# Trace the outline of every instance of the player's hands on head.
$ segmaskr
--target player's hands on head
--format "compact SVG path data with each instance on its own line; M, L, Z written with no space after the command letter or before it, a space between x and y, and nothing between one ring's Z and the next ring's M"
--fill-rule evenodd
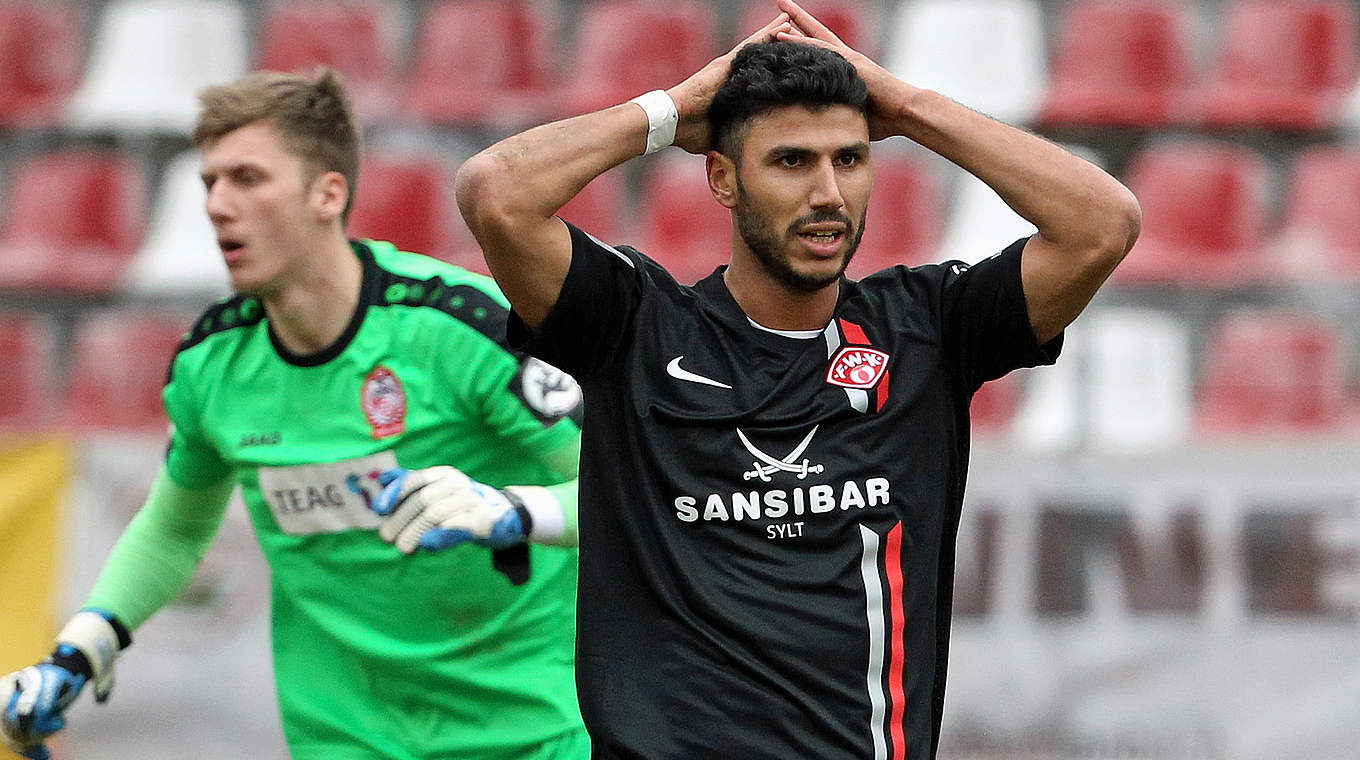
M740 42L731 50L711 62L679 84L669 89L667 93L675 103L679 115L674 144L690 153L704 154L713 148L708 120L708 109L718 89L726 80L730 72L732 61L740 48L750 43L772 41L781 33L796 31L787 14L782 12L769 23Z
M63 713L75 700L88 682L95 681L96 701L105 701L112 687L113 660L120 648L120 638L107 615L93 611L81 611L75 615L58 636L58 643L52 654L40 663L0 677L0 742L11 751L34 760L49 760L51 755L44 741L65 727L66 720Z
M855 67L858 74L865 82L870 96L870 110L868 124L871 140L878 140L900 134L887 117L892 110L886 106L888 92L899 93L905 84L873 60L849 46L810 13L803 9L793 0L776 0L783 15L787 15L791 21L789 29L776 31L776 39L800 42L832 50L840 54Z
M384 487L370 507L383 519L379 527L380 538L395 545L403 554L411 554L418 550L439 551L470 541L478 545L499 549L524 543L531 527L531 519L524 507L513 494L473 480L453 466L437 466L418 470L396 468L382 472L378 480Z

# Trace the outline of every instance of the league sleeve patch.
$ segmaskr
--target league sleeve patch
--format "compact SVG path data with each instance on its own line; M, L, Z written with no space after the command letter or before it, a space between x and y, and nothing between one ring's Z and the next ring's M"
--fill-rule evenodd
M529 356L522 364L519 371L511 382L511 392L547 427L566 417L570 417L580 424L582 393L576 381L568 374L550 364Z

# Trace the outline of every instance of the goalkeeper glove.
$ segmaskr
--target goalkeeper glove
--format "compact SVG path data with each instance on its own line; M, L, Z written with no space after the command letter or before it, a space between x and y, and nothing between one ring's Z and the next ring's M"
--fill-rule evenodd
M524 498L531 491L537 491L530 497L557 501L541 487L510 487L503 490L475 481L452 466L436 466L419 470L391 469L380 474L379 481L385 488L372 502L372 509L384 518L379 527L380 537L408 555L419 549L439 551L468 541L495 549L504 549L524 543L533 529L534 520Z
M59 634L54 652L42 662L0 678L0 740L11 750L34 760L49 760L50 754L43 741L65 726L64 711L76 698L87 682L93 681L96 701L103 703L113 687L113 663L119 651L131 643L130 635L112 615L103 611L83 610L74 615Z

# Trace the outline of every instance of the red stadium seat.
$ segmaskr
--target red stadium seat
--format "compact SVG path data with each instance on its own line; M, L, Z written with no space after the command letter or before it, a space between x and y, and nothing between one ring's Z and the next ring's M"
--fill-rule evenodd
M1228 5L1222 22L1216 64L1199 99L1200 123L1210 127L1261 127L1296 130L1317 130L1333 127L1339 122L1345 98L1356 79L1358 51L1356 8L1345 0L1236 0Z
M438 155L396 155L379 153L366 156L361 165L358 191L349 219L348 230L351 237L388 241L401 249L452 261L456 252L454 231L450 223L458 213L451 194L452 172Z
M639 213L641 251L665 266L679 282L691 284L711 273L714 268L729 261L732 245L732 226L730 212L718 203L709 191L703 158L674 152L663 156L650 166L643 180Z
M36 291L51 290L77 294L100 294L110 292L140 244L147 215L146 176L142 166L131 157L112 152L72 149L34 156L21 163L9 181L0 236L0 289Z
M393 102L392 95L395 79L395 59L392 50L396 32L391 6L370 2L336 2L332 0L290 0L270 5L261 20L255 58L256 68L280 71L308 71L319 65L331 66L343 75L358 118L367 121L385 115Z
M865 0L808 0L799 4L828 27L850 47L877 60L880 51L883 32L882 19L876 4ZM734 32L732 44L737 43L772 20L776 14L775 6L767 0L748 0Z
M1142 232L1131 253L1113 274L1116 281L1229 287L1243 284L1258 275L1265 224L1268 172L1264 158L1247 148L1216 142L1177 142L1152 146L1135 155L1128 171L1128 185L1141 202L1143 217Z
M590 233L599 239L609 243L624 242L621 238L623 234L625 178L622 169L615 169L602 174L590 183L558 212L559 217Z
M553 48L556 32L556 20L545 5L524 0L444 0L432 6L418 27L413 68L406 97L406 115L423 122L474 127L518 128L540 121L550 111L554 82Z
M0 316L0 358L0 385L5 389L0 395L0 432L11 433L30 431L51 425L55 420L56 383L55 346L52 326L44 319L36 316L7 313Z
M1190 7L1172 0L1075 0L1063 8L1051 69L1051 81L1039 118L1044 125L1105 126L1162 128L1182 121L1192 79L1191 50L1188 35L1191 29Z
M1198 391L1196 420L1199 431L1206 434L1234 434L1327 431L1343 423L1346 363L1341 336L1334 325L1316 316L1262 311L1244 311L1229 315L1216 326L1208 340Z
M66 403L67 423L75 430L84 432L105 431L150 432L165 431L167 422L161 399L161 392L177 348L193 319L162 312L109 311L86 313L76 327Z
M648 0L593 0L582 7L573 55L568 62L571 74L562 93L561 109L568 114L585 113L620 103L650 90L672 87L700 69L718 54L716 17L712 5L704 0L670 0L663 2Z
M945 210L943 191L935 174L925 162L911 155L895 155L881 150L874 155L874 182L863 236L857 253L847 271L848 276L859 278L896 264L917 265L934 261L942 233Z
M0 4L0 128L37 128L55 126L58 122L61 109L80 81L84 56L84 32L81 18L74 3L20 1L8 0Z
M974 395L970 405L970 419L972 435L979 437L998 437L1008 433L1020 406L1022 384L1018 375L1012 374L984 383Z
M1317 282L1339 279L1353 282L1360 279L1360 148L1321 144L1300 153L1295 161L1285 195L1285 220L1280 234L1271 246L1269 259L1270 273L1275 279Z

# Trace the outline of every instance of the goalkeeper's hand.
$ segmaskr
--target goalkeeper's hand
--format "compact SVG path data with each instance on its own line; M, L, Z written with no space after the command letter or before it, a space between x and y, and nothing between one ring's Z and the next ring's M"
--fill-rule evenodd
M43 742L65 726L64 710L75 700L87 682L93 681L96 701L106 701L113 684L113 663L127 636L120 633L107 613L86 610L76 613L59 634L54 652L42 662L0 678L0 741L11 750L32 760L49 760L51 754Z
M524 543L532 531L533 520L515 486L502 490L473 480L452 466L436 466L419 470L393 469L382 472L378 480L384 488L371 504L372 509L383 518L378 530L382 539L393 544L404 554L412 554L418 549L439 551L468 541L495 549L503 549Z

